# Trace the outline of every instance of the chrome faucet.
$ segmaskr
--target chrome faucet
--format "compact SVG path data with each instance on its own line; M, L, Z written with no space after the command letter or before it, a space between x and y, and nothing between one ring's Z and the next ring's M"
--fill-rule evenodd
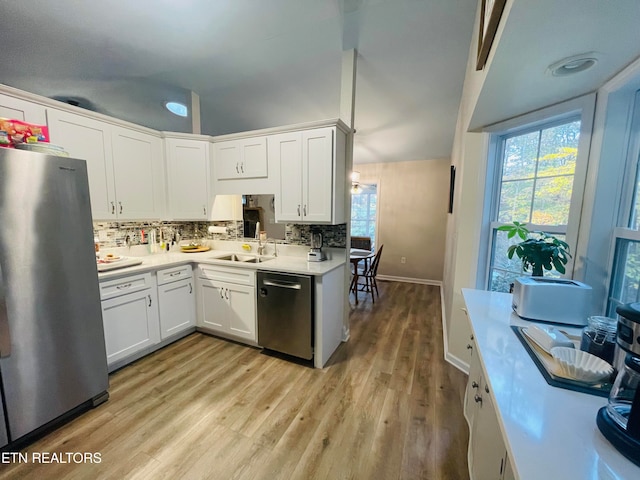
M272 239L274 246L274 257L276 257L278 256L277 251L277 242L275 238ZM269 240L267 240L267 244L268 242Z
M263 255L266 247L266 245L263 245L261 240L259 236L258 237L258 244L257 251L258 255Z

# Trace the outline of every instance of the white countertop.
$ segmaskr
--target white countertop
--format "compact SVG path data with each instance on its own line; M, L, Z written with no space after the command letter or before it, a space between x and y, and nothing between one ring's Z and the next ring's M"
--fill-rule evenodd
M596 412L607 403L608 399L549 386L510 327L510 325L529 325L512 312L510 294L468 289L462 290L484 373L494 396L498 419L512 465L521 480L538 479L552 480L561 479L640 479L640 468L621 455L601 434L596 424Z
M279 256L264 262L258 263L234 262L214 259L217 257L233 253L244 255L242 252L213 249L206 252L194 253L173 252L152 254L138 257L143 260L140 265L98 273L99 280L103 280L138 273L190 263L205 263L256 270L284 272L288 273L321 276L346 263L346 258L334 258L319 262L307 262L306 257L294 256ZM121 251L124 249L118 249L118 254L130 257L137 256Z

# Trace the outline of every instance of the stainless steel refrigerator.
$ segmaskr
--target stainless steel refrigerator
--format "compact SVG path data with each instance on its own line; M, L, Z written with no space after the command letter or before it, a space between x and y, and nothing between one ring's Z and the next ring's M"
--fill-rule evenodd
M1 378L0 447L20 439L61 416L107 399L108 378L104 336L94 247L86 161L0 148L0 374Z

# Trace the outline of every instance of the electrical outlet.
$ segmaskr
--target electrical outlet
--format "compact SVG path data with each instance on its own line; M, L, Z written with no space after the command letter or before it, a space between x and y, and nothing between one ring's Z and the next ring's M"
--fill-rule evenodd
M402 264L405 264L406 262L406 257L402 256L400 261L401 261Z

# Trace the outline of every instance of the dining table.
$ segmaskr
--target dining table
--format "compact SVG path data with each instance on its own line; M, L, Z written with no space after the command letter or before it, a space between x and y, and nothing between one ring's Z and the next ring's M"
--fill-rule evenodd
M359 279L358 265L360 261L364 261L365 269L367 265L368 260L372 258L375 254L375 252L368 250L364 249L350 248L350 261L353 266L353 275L352 280L350 284L350 292L353 291L355 299L355 304L358 305L358 277Z

